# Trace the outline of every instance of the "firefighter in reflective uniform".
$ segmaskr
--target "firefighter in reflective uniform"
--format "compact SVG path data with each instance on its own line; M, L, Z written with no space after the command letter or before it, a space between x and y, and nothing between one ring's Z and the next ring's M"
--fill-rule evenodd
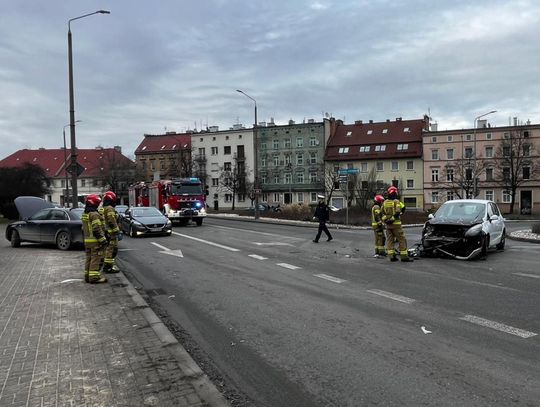
M84 214L81 217L86 256L85 265L85 281L89 283L103 283L108 282L106 278L102 277L100 269L103 250L107 244L102 222L98 211L98 207L101 201L100 195L92 194L86 197Z
M395 249L395 243L399 242L399 252L401 261L406 262L412 261L408 254L406 238L405 238L400 218L405 210L405 206L398 198L398 189L394 186L390 186L387 191L388 197L383 204L382 219L386 226L386 233L387 253L391 261L396 261L398 260Z
M373 257L378 258L386 255L385 244L385 236L384 227L382 219L382 208L384 201L384 197L381 195L376 195L374 198L371 214L372 214L372 227L374 232L375 240L375 253Z
M118 215L115 209L116 203L116 194L111 191L107 191L103 197L103 214L108 243L105 250L103 269L104 273L116 273L120 270L116 267L115 261L118 251L118 243L120 232L118 224Z

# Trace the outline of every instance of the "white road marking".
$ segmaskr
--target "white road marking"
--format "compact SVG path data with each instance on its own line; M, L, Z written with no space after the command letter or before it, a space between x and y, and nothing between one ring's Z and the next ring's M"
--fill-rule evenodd
M284 236L277 234L265 232L255 231L254 230L242 229L242 230L247 232L252 233L269 236L273 236L278 237L282 239ZM215 225L211 225L211 227L238 231L240 229L229 227ZM299 240L305 240L302 238L297 238L288 236L284 237L288 239Z
M160 253L174 256L179 257L184 257L182 252L181 249L172 250L166 247L154 242L152 242L150 243L161 249Z
M342 283L347 281L336 277L324 274L316 274L313 276L323 279L336 283L340 284Z
M136 249L128 248L121 248L117 250L120 252L123 251L131 251Z
M176 235L200 242L206 244L217 247L227 250L235 252L241 251L238 249L212 242L201 239L186 235L178 233L173 231L172 234Z
M293 246L293 245L289 243L279 242L270 242L266 243L258 242L252 242L256 245L261 246Z
M509 246L506 248L512 250L514 249L519 250L523 250L540 249L540 245L536 244L532 244L527 246L525 245L515 245Z
M251 257L258 260L265 260L268 258L258 255L254 254L250 254L250 255L247 256L250 257Z
M410 304L416 301L415 299L410 298L392 293L376 289L367 290L367 291L373 294L381 296L397 301L405 303Z
M529 274L525 273L512 273L515 275L526 277L528 277L540 279L540 275Z
M299 267L285 263L277 263L278 266L293 270L299 269L302 267Z
M465 315L465 316L460 318L460 319L468 322L486 327L517 336L524 338L529 338L538 334L531 332L510 326L500 323L475 316L471 315Z

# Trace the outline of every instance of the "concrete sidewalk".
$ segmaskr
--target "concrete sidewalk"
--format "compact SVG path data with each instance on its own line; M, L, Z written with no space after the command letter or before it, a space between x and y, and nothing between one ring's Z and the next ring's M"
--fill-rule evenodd
M27 244L14 250L5 239L0 245L0 406L190 406L230 406L227 402L122 274L108 275L109 283L98 285L86 284L83 280L83 251L63 251Z

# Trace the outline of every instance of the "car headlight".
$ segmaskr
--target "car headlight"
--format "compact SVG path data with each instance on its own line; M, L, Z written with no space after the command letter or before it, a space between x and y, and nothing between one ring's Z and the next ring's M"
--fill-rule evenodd
M172 226L172 224L171 220L168 219L166 223L167 228L168 226Z
M132 224L138 227L143 227L143 224L140 222L135 220L131 221L134 223Z
M465 236L465 237L469 238L471 237L475 237L481 234L482 232L482 224L478 224L474 226L473 226L466 231Z
M201 214L205 214L206 213L206 209L203 207L202 208L201 207L199 211Z
M427 223L424 225L423 234L428 234L432 233L434 229L432 225L428 223Z

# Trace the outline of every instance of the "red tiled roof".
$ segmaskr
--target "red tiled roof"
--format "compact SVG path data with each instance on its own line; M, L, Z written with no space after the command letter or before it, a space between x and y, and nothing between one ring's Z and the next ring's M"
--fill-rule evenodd
M172 133L174 134L156 135L144 135L144 139L140 144L135 151L135 155L151 153L152 154L163 152L164 153L168 153L172 151L178 151L187 149L191 149L191 134L182 134Z
M409 120L400 120L372 123L358 123L347 125L337 121L334 132L328 142L325 154L325 161L352 161L376 159L405 158L422 157L422 135L426 125L425 119ZM369 152L360 152L360 147L369 147ZM385 146L384 151L376 151L376 146ZM339 153L340 148L348 148L348 153ZM405 143L408 148L398 150L398 146L402 147Z
M64 151L64 149L42 149L34 150L24 149L16 152L0 161L0 167L4 168L9 167L18 167L28 163L37 165L44 169L46 176L51 178L60 177L65 177L64 166L65 156L69 165L70 159L70 150ZM78 149L77 162L86 168L79 178L90 178L100 176L102 172L111 164L134 164L131 160L114 148L98 148L94 149Z

